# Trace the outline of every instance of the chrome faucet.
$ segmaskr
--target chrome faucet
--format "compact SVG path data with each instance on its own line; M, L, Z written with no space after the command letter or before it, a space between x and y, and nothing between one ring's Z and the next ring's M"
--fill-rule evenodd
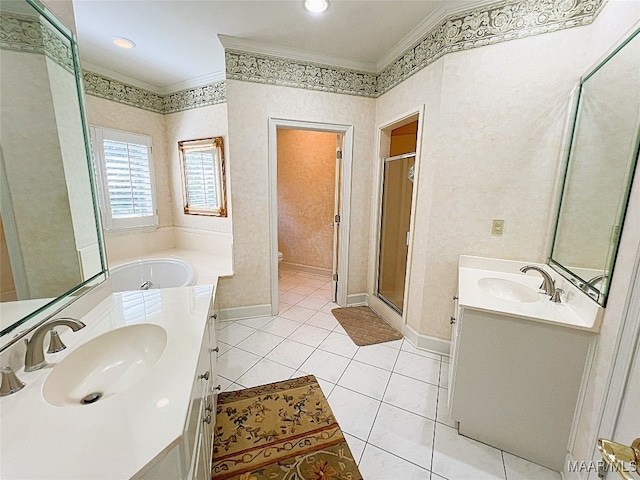
M595 276L582 285L581 287L583 291L588 292L591 288L595 288L595 285L599 282L604 282L608 277L608 273L604 273L599 275Z
M541 274L543 278L543 282L540 288L544 289L545 294L551 296L550 300L555 303L560 303L561 299L560 294L565 292L561 289L555 289L555 282L549 274L543 269L539 267L532 265L528 265L521 268L520 271L524 273L528 272L529 270L533 270Z
M30 340L26 340L27 349L25 359L25 365L24 372L31 372L42 368L47 364L44 355L44 338L49 331L58 326L69 326L74 332L85 327L84 323L78 320L68 317L60 317L46 322L36 329Z

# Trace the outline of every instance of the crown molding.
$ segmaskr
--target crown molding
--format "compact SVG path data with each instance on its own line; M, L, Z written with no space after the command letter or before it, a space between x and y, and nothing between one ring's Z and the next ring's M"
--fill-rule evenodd
M376 68L376 63L345 59L328 55L324 55L300 49L289 48L247 40L236 37L219 34L218 38L226 51L240 51L268 57L274 57L291 60L298 62L311 63L364 72L369 73L377 73Z
M429 15L404 37L388 52L376 62L376 73L380 73L387 67L399 58L403 56L406 52L421 42L428 34L430 30L443 22L445 18L451 15L484 7L497 3L496 0L480 0L455 9L451 9L443 5Z
M196 77L183 81L174 83L163 87L157 87L157 93L164 95L169 95L184 90L192 89L215 83L217 83L225 80L225 71L219 70L208 74Z
M86 70L104 77L132 86L151 92L158 95L163 95L162 87L157 86L109 69L81 60L81 66L82 70Z

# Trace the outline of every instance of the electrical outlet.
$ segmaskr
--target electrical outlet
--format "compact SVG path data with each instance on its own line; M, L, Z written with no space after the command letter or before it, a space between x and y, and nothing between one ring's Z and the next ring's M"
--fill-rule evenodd
M501 236L503 234L504 228L504 220L500 219L494 219L492 222L491 231L491 235Z

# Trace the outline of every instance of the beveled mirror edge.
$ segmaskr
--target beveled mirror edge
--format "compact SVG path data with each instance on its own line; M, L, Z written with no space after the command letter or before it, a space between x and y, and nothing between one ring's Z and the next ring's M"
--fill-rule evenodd
M572 108L569 115L569 126L565 129L568 133L565 137L566 141L563 145L562 152L564 163L558 184L556 188L555 213L555 220L551 231L547 264L562 276L576 285L589 298L605 308L607 303L609 286L614 271L628 207L630 195L640 159L640 127L636 135L635 154L630 155L632 164L628 173L627 186L622 199L619 220L620 229L614 246L609 253L610 257L610 270L603 272L609 279L604 283L605 287L603 292L589 284L588 280L583 279L577 274L553 259L553 254L560 218L563 195L566 185L567 175L571 161L571 153L581 104L580 100L583 84L598 71L617 53L636 37L640 35L640 22L636 22L608 51L602 58L598 61L581 77L572 102Z
M81 298L108 278L108 271L103 232L97 201L96 188L92 162L88 125L86 121L84 98L84 92L76 38L72 31L65 25L45 6L38 0L24 0L30 5L63 36L70 42L74 69L74 74L85 147L85 152L92 199L95 224L102 270L98 273L69 290L0 331L0 352L4 351L46 321ZM29 321L33 321L27 328L17 333L8 341L5 337Z

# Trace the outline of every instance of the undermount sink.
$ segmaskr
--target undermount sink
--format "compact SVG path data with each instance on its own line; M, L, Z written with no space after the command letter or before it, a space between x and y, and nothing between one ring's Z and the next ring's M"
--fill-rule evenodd
M143 378L156 364L164 352L167 341L167 334L164 328L153 324L140 324L119 328L101 335L82 345L54 366L43 386L43 395L48 403L59 406L80 405L91 404L115 395L131 386Z
M481 290L490 295L496 298L513 302L522 303L528 303L537 302L540 298L538 292L522 284L506 279L489 277L478 279L478 285Z

